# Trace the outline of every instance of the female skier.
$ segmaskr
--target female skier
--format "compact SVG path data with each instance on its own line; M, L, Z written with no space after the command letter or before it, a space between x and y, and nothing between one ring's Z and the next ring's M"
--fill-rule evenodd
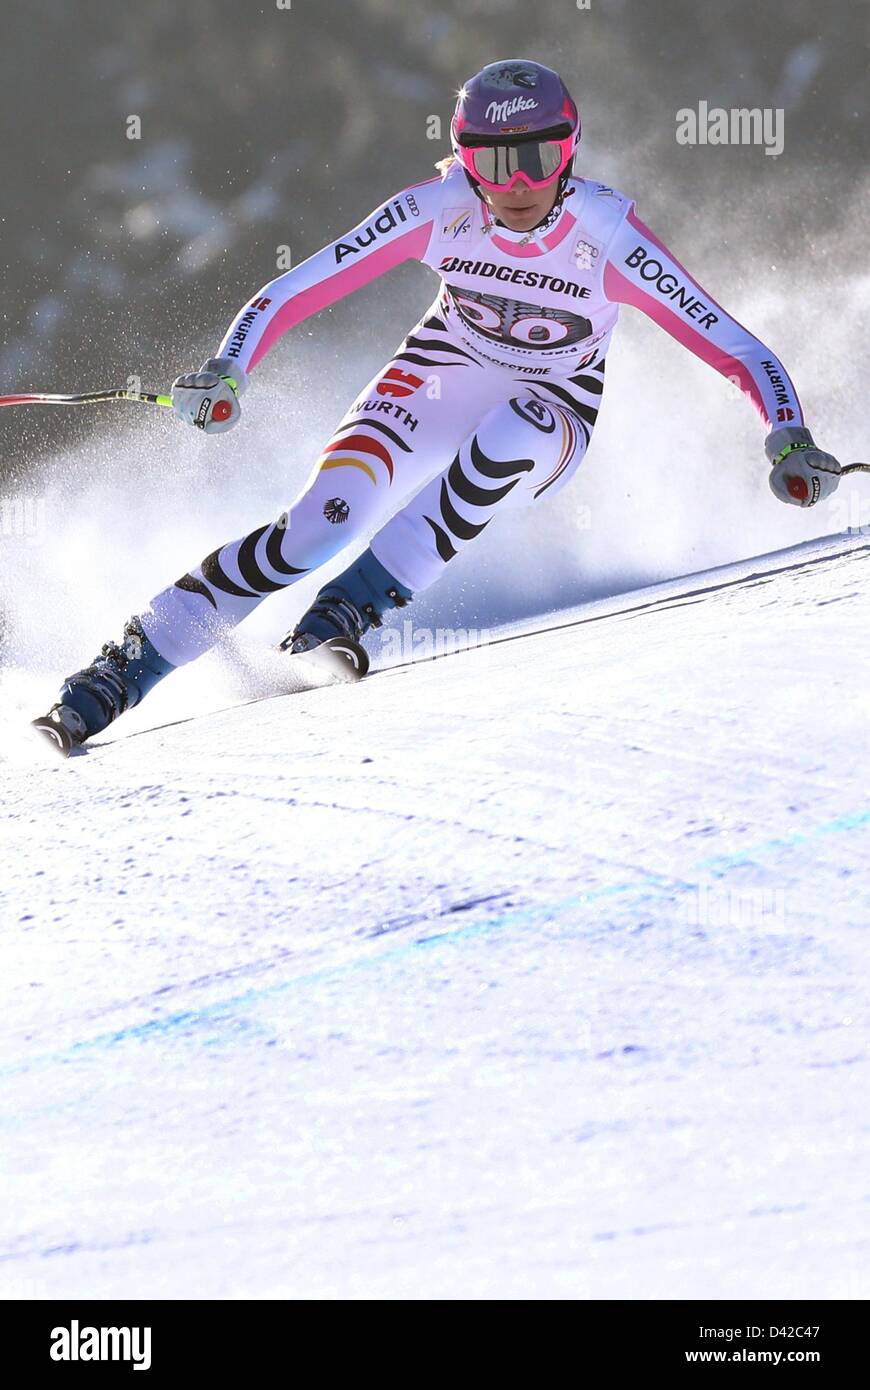
M585 457L600 406L608 345L622 303L638 307L693 353L739 384L766 423L770 487L781 501L811 507L839 485L839 462L815 447L790 378L773 352L727 314L637 217L632 200L604 183L572 176L581 127L577 106L554 70L522 58L489 64L462 87L451 124L452 159L442 161L440 176L409 187L386 201L358 226L258 291L232 322L216 354L199 372L178 377L172 388L173 409L190 425L217 434L236 425L250 373L285 332L409 258L420 260L442 277L435 303L351 407L324 447L308 485L284 516L220 547L155 598L91 664L67 679L50 714L36 724L66 753L135 705L166 674L203 653L266 597L319 568L377 526L369 548L324 587L282 646L297 654L336 637L357 639L391 610L430 586L502 509L529 505L565 486Z

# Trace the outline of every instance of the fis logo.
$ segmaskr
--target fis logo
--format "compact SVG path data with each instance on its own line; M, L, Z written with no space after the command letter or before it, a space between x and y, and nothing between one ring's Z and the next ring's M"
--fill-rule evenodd
M469 240L472 226L472 215L470 210L466 208L447 208L444 213L442 222L440 240L447 241Z
M51 1333L50 1358L56 1361L116 1361L132 1362L134 1371L149 1370L151 1366L151 1328L107 1327L80 1326L78 1320L73 1319L69 1327L54 1327Z

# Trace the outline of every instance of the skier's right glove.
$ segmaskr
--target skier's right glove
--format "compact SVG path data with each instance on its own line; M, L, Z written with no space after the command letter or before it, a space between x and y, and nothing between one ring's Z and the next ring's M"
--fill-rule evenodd
M247 387L247 375L231 358L208 359L199 372L180 376L173 382L171 394L173 411L186 422L207 432L225 432L238 422L241 413L238 398Z
M831 495L839 484L841 466L835 458L817 448L809 431L805 427L786 426L771 432L765 442L765 451L772 465L769 482L772 491L779 500L803 507L809 507Z

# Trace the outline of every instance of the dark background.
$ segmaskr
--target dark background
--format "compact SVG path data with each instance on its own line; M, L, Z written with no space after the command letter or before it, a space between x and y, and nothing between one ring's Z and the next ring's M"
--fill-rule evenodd
M716 239L761 223L771 247L793 251L846 216L842 192L867 165L869 3L654 0L593 0L589 12L566 0L496 0L415 4L399 0L293 0L289 10L250 0L16 0L3 0L0 54L4 129L0 155L0 393L25 389L67 391L118 385L137 372L145 389L160 389L214 350L235 310L275 273L276 247L290 245L294 264L358 220L391 191L425 176L447 148L447 122L456 86L480 65L497 57L528 55L560 68L579 101L585 129L580 164L637 196L640 213L681 252L700 213L718 205ZM741 148L680 147L674 142L675 111L704 99L712 105L784 107L786 150L778 160ZM0 467L19 476L41 455L101 427L103 411L8 410L0 415ZM316 334L354 345L360 313L351 300L320 317ZM377 352L388 353L407 325L404 317L386 330ZM442 116L444 139L427 139L427 117ZM142 139L125 138L129 115L142 118ZM358 297L365 303L393 292L382 284ZM398 271L395 281L424 274L413 266ZM433 292L428 280L418 296L421 310Z

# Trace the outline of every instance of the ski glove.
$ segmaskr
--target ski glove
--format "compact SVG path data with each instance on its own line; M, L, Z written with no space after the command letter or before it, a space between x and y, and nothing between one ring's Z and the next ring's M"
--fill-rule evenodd
M816 447L809 431L802 427L787 426L772 431L765 441L765 452L772 465L769 482L772 491L779 500L794 505L809 507L831 495L839 484L841 466L835 458Z
M247 376L240 366L228 358L206 360L199 372L179 376L173 383L171 394L173 410L186 422L207 432L216 433L227 431L238 422L241 413L238 398L247 387Z

